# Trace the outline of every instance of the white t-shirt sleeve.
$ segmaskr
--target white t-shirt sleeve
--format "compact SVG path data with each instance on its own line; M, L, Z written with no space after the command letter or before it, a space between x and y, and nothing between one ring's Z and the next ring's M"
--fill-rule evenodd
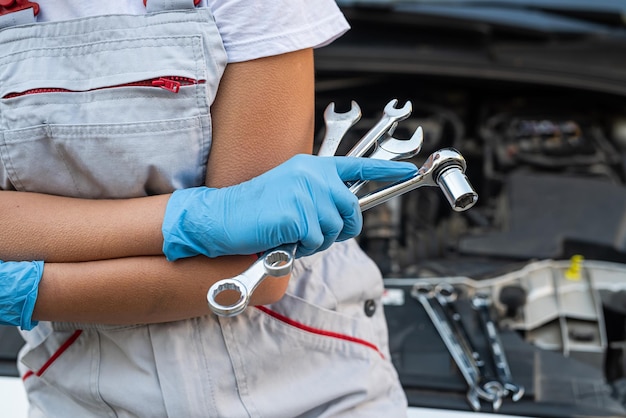
M334 0L207 0L207 6L212 9L219 30L230 62L238 62L295 51L300 49L321 47L331 42L349 29L349 25Z
M227 52L229 62L238 62L295 51L301 49L326 45L350 29L348 23L334 0L202 0L199 6L211 8ZM117 0L97 1L71 0L40 0L39 22L78 18L88 16L122 13L140 14L147 13L142 0Z

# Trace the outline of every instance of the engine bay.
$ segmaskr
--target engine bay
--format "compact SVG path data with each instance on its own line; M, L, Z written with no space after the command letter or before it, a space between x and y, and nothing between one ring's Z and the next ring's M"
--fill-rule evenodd
M468 304L473 296L486 293L493 301L490 312L502 334L512 371L528 388L523 402L505 402L500 411L537 416L625 416L626 410L626 222L626 106L622 97L586 90L507 82L395 74L391 75L320 72L317 79L316 140L318 147L324 132L323 109L332 101L337 111L347 111L353 99L362 108L363 118L347 133L336 155L343 155L378 119L386 102L392 99L413 104L413 114L394 129L395 138L407 138L421 125L425 137L421 152L410 160L420 167L433 150L454 147L467 159L467 176L480 196L475 206L465 212L453 212L438 188L420 188L364 212L364 227L358 242L380 268L386 283L385 311L388 318L392 356L410 400L415 406L448 407L459 397L458 409L466 409L464 384L424 311L411 295L416 283L450 284L458 291L457 308L465 311L466 325L475 340L482 340Z

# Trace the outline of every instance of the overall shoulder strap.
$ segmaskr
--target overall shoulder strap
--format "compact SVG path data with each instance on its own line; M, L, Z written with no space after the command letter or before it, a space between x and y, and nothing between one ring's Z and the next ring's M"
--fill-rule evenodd
M199 0L143 0L146 7L148 13L170 10L192 9L201 2Z
M37 14L39 13L39 4L26 0L0 0L0 29L13 26L35 23ZM148 13L163 11L191 9L198 5L201 0L142 0L147 9Z

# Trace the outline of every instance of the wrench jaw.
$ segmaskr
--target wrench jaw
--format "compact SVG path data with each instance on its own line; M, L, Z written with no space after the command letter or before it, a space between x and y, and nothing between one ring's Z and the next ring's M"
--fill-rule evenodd
M326 130L325 135L317 155L320 156L334 156L343 138L350 128L356 124L361 118L361 109L355 101L351 101L351 111L340 113L335 112L335 103L331 102L327 107L324 113L325 128Z
M396 108L398 100L393 98L385 107L382 118L358 141L346 155L350 157L363 157L372 147L377 146L379 142L383 139L386 133L393 132L398 122L407 119L410 115L412 111L412 103L408 100L402 108Z
M478 390L476 387L472 386L468 389L466 396L467 399L469 404L474 411L477 412L481 410L481 404Z
M402 140L395 138L388 132L378 146L368 157L374 159L393 161L408 159L418 154L423 144L423 131L421 125L408 140ZM349 185L349 190L356 195L369 181L361 180Z
M497 381L489 381L480 385L479 393L479 397L486 401L491 403L494 412L497 412L500 408L502 406L503 400L507 393L505 389L501 383Z
M505 395L511 394L511 398L513 402L517 402L524 396L525 392L525 390L523 386L518 385L511 383L505 383L504 385Z

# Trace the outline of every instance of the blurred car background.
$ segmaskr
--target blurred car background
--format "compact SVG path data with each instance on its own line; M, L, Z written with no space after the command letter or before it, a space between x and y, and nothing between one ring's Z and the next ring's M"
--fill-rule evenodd
M388 100L412 101L413 114L395 127L394 138L409 138L418 125L424 129L424 145L413 161L420 167L434 151L453 146L467 159L467 175L480 196L476 205L465 212L453 212L438 188L420 188L364 213L365 227L358 241L382 270L386 284L385 311L389 322L392 357L412 406L471 412L466 396L468 387L422 305L411 294L414 286L446 284L455 288L457 309L489 373L494 374L495 364L471 301L478 295L491 299L490 314L499 330L514 382L526 389L521 400L504 399L498 413L543 417L591 417L626 416L625 316L626 312L626 51L625 2L605 0L395 1L339 1L352 27L344 37L316 52L318 141L323 137L323 111L333 101L337 113L349 110L352 99L360 105L364 117L347 135L338 154L345 153L379 119ZM481 405L482 412L494 411L490 405Z
M407 139L419 125L424 129L424 148L412 161L420 167L435 150L452 147L462 153L468 163L467 175L480 196L477 205L465 212L453 212L438 188L420 188L364 213L365 226L358 242L383 271L386 287L384 307L389 325L392 356L415 416L476 416L466 398L468 387L422 305L411 295L415 284L450 284L458 294L456 304L472 340L493 375L496 366L470 300L477 295L486 296L493 302L489 312L499 330L514 381L526 390L519 401L506 397L497 412L501 415L543 417L626 417L626 77L626 6L622 0L371 1L338 1L353 29L330 45L316 51L317 126L316 146L324 134L323 110L332 102L337 112L349 111L351 100L358 102L364 116L347 134L337 154L342 155L381 117L383 107L392 99L412 102L413 114L395 128L394 137ZM0 374L10 377L11 388L20 387L14 360L22 341L14 329L0 327ZM20 408L26 398L1 399L1 406L11 402ZM485 403L480 410L487 414L495 412L493 406ZM0 397L13 396L3 388Z

